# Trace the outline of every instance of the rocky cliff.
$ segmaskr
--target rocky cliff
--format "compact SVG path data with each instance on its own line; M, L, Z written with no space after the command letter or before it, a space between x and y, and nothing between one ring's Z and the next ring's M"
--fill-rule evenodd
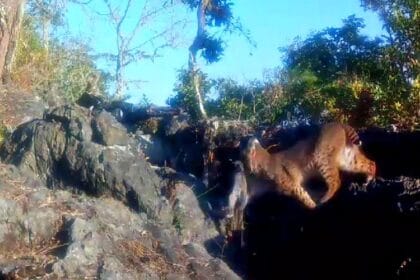
M0 148L0 266L1 278L8 279L238 279L418 279L420 275L420 180L419 133L394 133L371 129L360 133L366 153L378 163L379 180L364 188L356 177L345 176L344 187L330 202L314 211L307 211L291 199L272 192L254 201L246 209L244 233L234 232L232 238L224 238L226 220L222 212L231 185L235 161L240 159L240 140L250 134L257 134L265 147L275 143L285 149L310 130L254 128L245 123L213 120L195 124L184 113L164 108L139 108L123 103L107 104L100 100L88 103L86 95L80 105L65 105L52 107L16 127Z
M171 169L154 167L147 161L134 138L129 135L126 128L106 111L91 111L85 107L65 105L46 110L42 118L32 120L17 127L1 148L0 205L2 216L0 223L0 267L3 279L37 278L48 279L78 279L82 278L105 279L240 279L222 260L210 256L205 247L206 242L219 235L211 219L201 210L199 200L194 192L194 186L198 189L202 184L194 176L178 174Z

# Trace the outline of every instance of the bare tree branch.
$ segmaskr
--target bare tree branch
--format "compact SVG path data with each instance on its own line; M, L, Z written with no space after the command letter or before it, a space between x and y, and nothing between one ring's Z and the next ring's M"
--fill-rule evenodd
M104 16L108 18L115 36L115 41L116 47L115 51L100 53L94 57L104 59L114 62L115 69L116 95L121 97L124 89L128 82L124 76L125 68L131 64L146 59L153 61L155 58L159 57L162 49L174 46L174 37L171 32L182 24L186 20L170 20L170 26L164 27L159 27L155 34L145 35L149 37L142 38L143 30L148 31L143 34L150 34L151 27L143 28L148 24L152 25L154 19L161 15L164 16L168 8L174 7L174 0L167 0L161 5L152 6L150 0L145 0L144 5L132 0L125 0L121 5L115 0L102 0L104 4L105 12L96 10L92 7L95 14L100 16ZM82 1L86 2L92 0L68 0L71 1ZM138 13L133 12L134 9L139 10ZM131 17L135 15L135 20Z
M91 0L82 1L78 0L71 0L70 2L77 4L83 5L87 5L91 3L93 1Z
M175 22L171 26L164 30L159 33L158 33L153 36L142 42L136 46L132 48L127 50L127 53L132 52L138 51L138 50L143 48L144 47L148 44L156 40L157 39L162 37L171 31L175 26L179 24L184 23L184 20L179 20Z
M121 30L121 26L123 23L126 17L127 17L128 11L131 6L131 4L132 0L128 0L128 1L122 16L121 17L117 25L117 31L119 32ZM107 1L109 0L105 0Z
M166 7L165 5L158 9L153 10L150 12L144 15L143 13L145 10L145 6L146 8L147 0L142 11L142 15L139 18L131 34L131 36L129 36L126 43L128 47L135 36L136 36L140 29L140 27L144 26L146 22L146 20L153 16L158 14L166 9Z

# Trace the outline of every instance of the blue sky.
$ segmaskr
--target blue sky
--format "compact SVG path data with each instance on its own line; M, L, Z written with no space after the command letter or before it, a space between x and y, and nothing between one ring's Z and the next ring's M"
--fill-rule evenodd
M281 65L281 54L277 48L289 45L296 36L303 38L312 32L329 27L340 27L343 19L353 14L364 19L367 27L362 31L367 35L373 37L383 34L382 25L377 15L360 7L360 0L265 0L261 1L241 0L236 0L233 9L234 16L240 18L242 23L251 33L252 38L257 44L256 49L249 45L245 39L236 35L226 36L227 47L224 56L221 61L211 65L207 65L202 62L200 67L211 77L229 77L241 82L251 79L262 79L263 70ZM173 92L173 88L176 81L177 70L187 66L188 47L193 38L195 31L195 13L189 11L183 7L178 7L161 17L155 19L154 25L146 25L136 40L140 41L151 35L150 30L154 28L158 29L169 21L182 18L190 20L189 24L178 30L178 47L174 49L166 49L161 53L162 57L157 59L153 62L144 60L132 65L127 68L126 75L129 80L143 80L137 87L131 87L125 92L131 96L130 101L137 103L144 93L154 104L164 105L166 100ZM103 19L89 17L90 10L82 10L78 7L70 6L68 10L68 24L71 35L88 41L94 52L112 51L115 45L115 37L109 24ZM144 1L135 1L139 5L134 7L128 17L127 28L131 27ZM104 11L103 0L94 0L94 9ZM98 62L99 67L110 70L114 69L114 65L103 62ZM113 3L120 3L120 0L112 0ZM159 0L152 0L151 2L159 3Z

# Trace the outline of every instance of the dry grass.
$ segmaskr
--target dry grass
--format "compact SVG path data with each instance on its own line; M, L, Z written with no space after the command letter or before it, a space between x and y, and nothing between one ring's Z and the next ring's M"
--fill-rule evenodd
M21 226L22 230L16 233L16 224L12 225L10 232L0 244L0 266L3 272L5 267L12 267L11 271L1 275L0 279L49 279L52 265L58 260L59 251L64 250L67 245L60 237L59 233L63 232L64 220L60 218L56 223L51 225L51 232L56 233L56 237L49 240L40 240L35 238L29 242L24 242L30 239L30 234L24 225ZM163 252L159 242L151 236L147 236L143 241L143 237L114 241L108 253L117 258L124 266L127 271L137 272L139 275L147 270L155 272L162 279L166 279L168 274L175 273L182 275L191 275L192 271L188 264L188 257L182 248L172 248L177 255L177 263L172 263ZM10 172L10 166L0 163L0 186L0 199L16 202L17 208L22 209L25 214L33 209L54 209L61 217L78 216L86 219L95 215L95 209L88 212L88 208L78 208L77 200L72 203L65 198L69 196L60 196L58 192L45 189L41 187L28 187L31 182L20 176L18 172ZM34 193L46 191L42 196L36 196L43 199L32 199ZM150 244L150 240L152 245L148 246L144 244ZM116 202L109 198L110 202Z
M62 244L56 237L49 240L43 240L35 241L29 245L19 239L18 240L14 234L7 234L4 238L4 242L0 244L0 265L4 267L10 264L15 268L2 277L6 279L35 279L40 278L46 275L50 266L58 260L58 258L55 254L56 251L67 245L68 244ZM57 223L57 224L53 226L56 227L57 233L62 225Z
M136 270L142 267L146 264L160 275L166 275L170 270L171 272L170 266L162 256L158 254L153 250L148 248L139 242L135 240L124 240L118 243L118 248L121 253L120 260L122 256L122 263L123 263L133 269Z
M138 271L142 271L142 267L146 266L151 269L164 279L167 274L173 272L185 272L187 267L177 264L173 264L167 261L164 257L162 253L158 253L155 249L150 249L143 245L140 241L136 240L121 240L117 245L119 253L118 257L120 261L133 270Z
M5 275L0 275L0 279L34 279L41 278L46 275L49 266L57 261L56 252L69 244L64 244L57 238L52 238L47 240L31 239L30 242L25 242L26 235L29 240L29 233L26 228L22 225L22 233L17 233L13 230L6 234L0 244L0 267L6 267L10 265L13 269ZM0 163L0 185L6 186L0 189L0 193L1 199L16 202L19 208L25 213L29 212L34 208L38 209L47 207L59 212L62 215L78 216L82 214L77 211L69 208L67 204L56 201L53 192L43 200L36 202L30 201L30 196L39 190L39 188L33 187L27 187L28 183L26 179L9 171L10 166ZM63 226L63 222L60 218L51 225L52 229L51 231L57 233L61 231ZM12 224L16 228L17 224Z

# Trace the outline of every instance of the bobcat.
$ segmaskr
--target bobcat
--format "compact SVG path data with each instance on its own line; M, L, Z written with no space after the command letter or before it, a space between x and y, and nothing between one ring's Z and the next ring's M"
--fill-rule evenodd
M355 173L361 173L367 175L368 182L375 177L376 169L376 164L365 156L362 152L360 148L361 143L357 134L352 127L343 124L335 123L330 123L321 127L318 135L313 135L306 139L299 141L288 149L275 153L271 154L261 146L258 140L254 136L249 140L244 152L244 163L250 173L261 178L267 179L273 182L277 190L298 200L307 207L312 209L317 207L317 203L312 198L304 187L303 184L307 179L317 174L323 177L327 186L327 191L320 200L320 204L324 203L331 199L341 185L340 175L339 172L344 171ZM254 186L248 186L251 190Z

